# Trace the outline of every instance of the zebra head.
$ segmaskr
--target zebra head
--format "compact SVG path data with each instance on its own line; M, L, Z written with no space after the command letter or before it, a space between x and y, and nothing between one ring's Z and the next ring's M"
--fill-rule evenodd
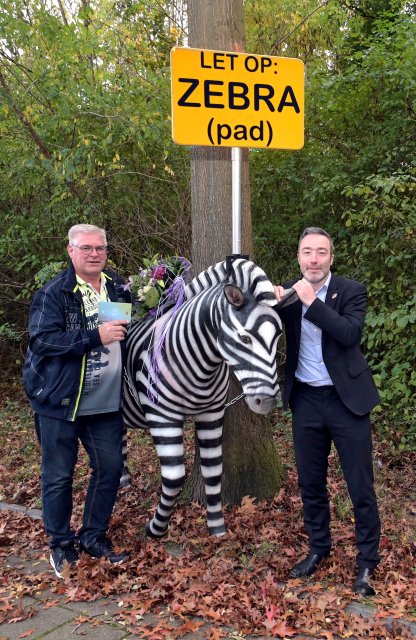
M242 387L247 405L255 413L266 414L275 406L279 396L279 390L277 366L277 344L282 331L280 319L275 310L276 300L273 285L262 270L252 262L242 259L232 262L232 267L228 283L224 285L219 301L221 312L220 328L218 333L217 344L221 355L234 372Z

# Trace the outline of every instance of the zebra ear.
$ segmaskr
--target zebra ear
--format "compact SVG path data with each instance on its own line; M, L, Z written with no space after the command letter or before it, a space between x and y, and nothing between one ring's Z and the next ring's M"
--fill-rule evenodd
M237 308L241 308L245 304L245 300L244 295L242 291L238 286L230 284L224 285L224 293L228 302Z

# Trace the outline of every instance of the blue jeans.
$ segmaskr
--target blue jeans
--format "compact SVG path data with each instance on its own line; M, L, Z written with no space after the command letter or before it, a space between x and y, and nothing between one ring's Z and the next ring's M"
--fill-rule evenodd
M45 530L50 537L50 547L57 547L61 542L74 540L77 536L71 528L73 476L77 460L79 440L89 456L89 461L92 471L85 502L82 527L78 535L80 542L87 546L106 533L118 491L122 468L122 420L119 412L113 412L88 416L80 416L73 422L37 415L36 420L36 427L42 450L42 505Z

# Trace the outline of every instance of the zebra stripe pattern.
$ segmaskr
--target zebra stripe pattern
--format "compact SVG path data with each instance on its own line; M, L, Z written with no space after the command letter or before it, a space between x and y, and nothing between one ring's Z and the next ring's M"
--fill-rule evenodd
M171 308L155 321L151 318L132 324L127 337L127 371L129 383L125 384L124 417L126 427L149 427L160 462L162 484L161 497L153 517L146 527L147 534L153 537L160 537L166 534L174 507L185 480L183 425L186 416L195 416L197 441L201 459L201 470L206 490L208 530L212 535L224 535L225 529L221 500L222 451L222 426L228 387L229 365L242 385L248 407L258 413L267 413L275 406L279 391L277 371L277 344L281 329L281 322L275 310L276 302L273 286L263 271L250 260L236 259L228 273L225 262L216 264L200 274L187 286L185 302L174 315Z

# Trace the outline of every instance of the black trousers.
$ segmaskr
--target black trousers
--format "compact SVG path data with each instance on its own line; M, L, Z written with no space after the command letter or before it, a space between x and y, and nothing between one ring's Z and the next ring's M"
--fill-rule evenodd
M372 461L372 440L369 414L359 417L346 408L333 387L316 387L296 382L292 391L290 400L293 422L293 434L299 485L303 504L305 528L309 538L310 552L322 555L328 554L331 546L329 501L327 489L327 479L328 459L332 440L338 453L343 472L354 509L356 541L358 551L357 562L360 567L374 568L380 560L378 551L380 535L380 521L374 487L374 479Z

